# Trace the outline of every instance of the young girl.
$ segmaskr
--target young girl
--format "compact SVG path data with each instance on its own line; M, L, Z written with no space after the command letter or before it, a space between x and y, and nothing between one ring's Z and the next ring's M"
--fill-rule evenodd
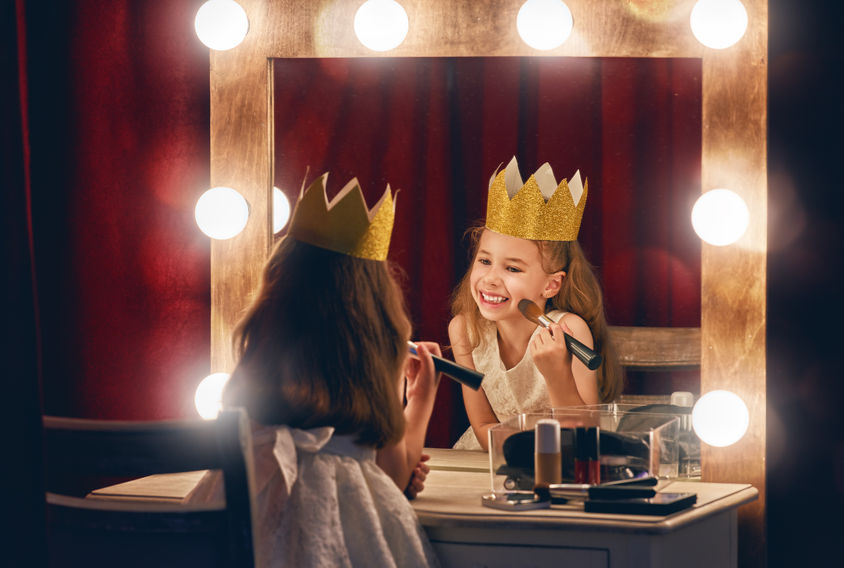
M581 183L578 171L569 185L565 180L558 186L547 162L523 185L515 157L506 168L490 181L486 226L471 228L473 263L456 290L452 306L453 317L448 328L455 361L485 374L482 390L463 389L464 402L471 426L453 447L460 449L488 449L487 431L504 418L526 412L541 412L553 407L604 403L612 400L621 392L622 376L608 336L600 286L576 239L588 191ZM603 364L592 372L566 348L563 331L602 354ZM533 301L554 323L547 330L526 319L517 307L522 298Z
M437 563L425 534L401 489L413 494L421 488L413 472L420 473L424 437L433 406L438 379L430 354L440 354L437 344L419 342L419 359L407 359L411 328L399 288L386 260L393 220L393 203L389 188L370 212L354 179L329 203L325 194L326 174L311 184L298 201L287 236L278 243L266 265L259 294L234 332L239 361L224 390L224 405L246 407L252 421L256 496L256 557L258 566L429 566Z

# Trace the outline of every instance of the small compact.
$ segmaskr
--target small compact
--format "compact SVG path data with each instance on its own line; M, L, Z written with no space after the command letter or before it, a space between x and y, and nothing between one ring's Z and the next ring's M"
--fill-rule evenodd
M495 494L496 493L487 494L482 496L482 505L488 507L505 510L520 510L543 509L550 508L551 500L540 496L533 492L523 491L515 491Z

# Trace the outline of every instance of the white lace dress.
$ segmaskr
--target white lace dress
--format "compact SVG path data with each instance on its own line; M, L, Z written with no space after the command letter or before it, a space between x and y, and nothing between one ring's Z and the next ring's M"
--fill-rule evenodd
M495 324L484 327L479 345L472 352L475 369L484 374L482 388L498 420L502 421L512 416L523 413L542 412L550 408L551 403L544 378L535 366L529 347L522 358L512 369L506 369L500 355ZM482 448L470 426L453 446L455 449L478 450ZM558 322L567 312L553 311L545 315ZM538 326L533 335L540 331Z
M351 567L355 566L404 567L438 566L437 560L427 537L406 497L375 462L375 449L358 446L347 436L333 436L333 428L319 428L307 431L280 427L267 427L253 432L256 491L256 560L259 567L293 566L297 567L314 566Z

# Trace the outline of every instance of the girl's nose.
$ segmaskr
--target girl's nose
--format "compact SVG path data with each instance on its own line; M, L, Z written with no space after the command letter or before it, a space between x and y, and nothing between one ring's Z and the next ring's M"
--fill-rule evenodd
M491 285L495 285L500 284L501 280L499 270L492 268L486 272L482 280L486 284Z

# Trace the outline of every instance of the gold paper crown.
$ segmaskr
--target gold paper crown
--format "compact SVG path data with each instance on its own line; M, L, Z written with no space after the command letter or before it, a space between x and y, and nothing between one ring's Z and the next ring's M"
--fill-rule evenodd
M570 184L564 178L558 185L549 164L545 163L523 184L515 156L503 171L494 173L490 181L485 227L499 233L529 240L572 241L577 239L587 197L587 184L582 184L579 170L573 175Z
M372 208L368 209L357 179L351 179L329 203L326 192L326 181L329 173L324 173L301 192L299 200L293 213L288 235L300 241L322 248L359 258L384 261L387 257L394 220L395 205L389 185L382 196Z

